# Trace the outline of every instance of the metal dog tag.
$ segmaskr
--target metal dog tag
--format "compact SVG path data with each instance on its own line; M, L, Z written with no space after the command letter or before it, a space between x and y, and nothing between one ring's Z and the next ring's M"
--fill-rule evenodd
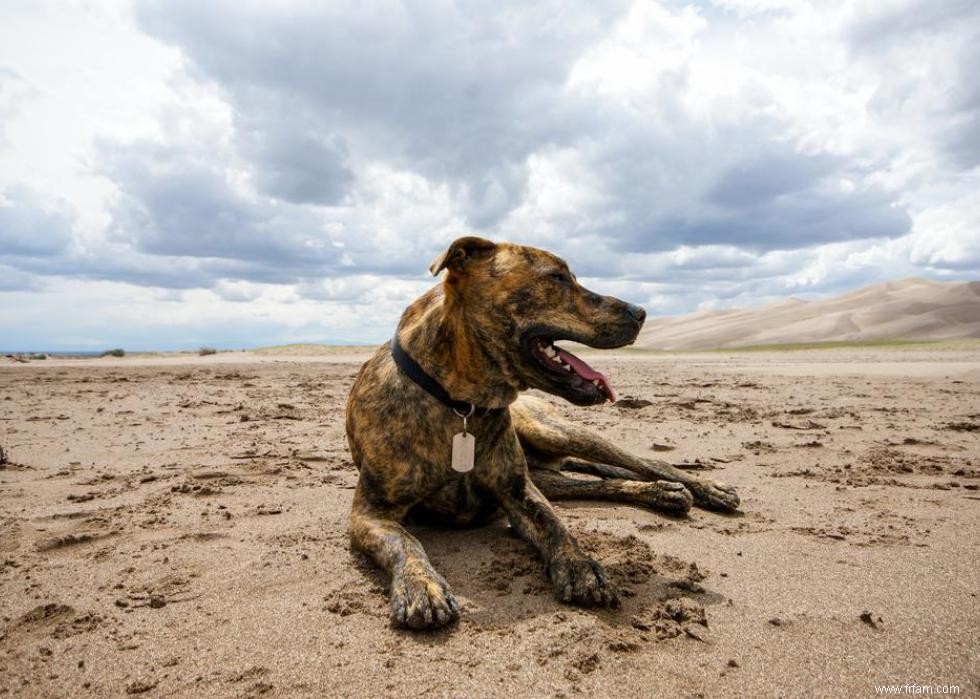
M475 413L475 406L471 405L469 411L465 414L453 407L453 411L463 420L463 431L454 435L452 453L452 469L463 474L470 471L474 468L475 454L475 437L467 432L467 420Z
M454 434L452 452L452 470L462 473L471 471L474 467L475 451L475 439L473 434L463 432Z

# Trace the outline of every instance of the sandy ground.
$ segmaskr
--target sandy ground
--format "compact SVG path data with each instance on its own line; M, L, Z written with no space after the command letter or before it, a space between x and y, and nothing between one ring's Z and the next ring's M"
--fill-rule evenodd
M962 697L980 693L980 352L890 351L604 357L595 359L621 393L652 401L650 407L582 409L563 404L560 409L642 454L705 465L706 476L734 483L742 495L742 515L724 516L699 510L680 520L632 507L580 502L556 505L571 528L625 590L622 610L595 612L561 605L553 599L540 564L504 522L470 531L419 529L417 533L465 606L458 626L422 635L389 627L382 581L346 547L346 518L356 477L343 432L344 400L361 357L346 353L310 358L232 354L203 357L87 360L0 364L0 440L9 461L0 467L0 696L585 696L875 695L874 684L959 685Z

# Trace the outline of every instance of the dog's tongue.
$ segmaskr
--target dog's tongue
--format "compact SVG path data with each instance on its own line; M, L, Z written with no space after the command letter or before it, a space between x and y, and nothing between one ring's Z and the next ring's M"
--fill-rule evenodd
M584 361L576 356L560 348L555 347L562 361L569 365L576 374L585 380L590 382L597 379L607 398L611 402L615 402L615 395L606 377L601 373L595 370Z

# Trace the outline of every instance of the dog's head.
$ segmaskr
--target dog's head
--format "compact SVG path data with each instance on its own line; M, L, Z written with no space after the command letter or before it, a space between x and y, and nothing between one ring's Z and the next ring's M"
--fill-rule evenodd
M615 348L632 344L646 317L642 308L612 297L599 295L582 287L564 261L552 253L536 248L489 241L475 236L456 239L430 266L433 276L447 270L444 282L445 301L451 312L460 314L486 351L507 367L523 388L534 387L562 397L575 404L586 405L614 400L614 394L605 377L573 354L554 345L556 341L567 340L598 348Z

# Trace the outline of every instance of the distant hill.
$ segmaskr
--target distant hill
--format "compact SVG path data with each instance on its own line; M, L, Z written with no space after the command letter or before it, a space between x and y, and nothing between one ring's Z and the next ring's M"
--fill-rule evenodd
M705 311L682 316L649 319L640 334L635 346L650 349L691 350L740 347L756 345L841 341L892 340L900 339L925 340L980 338L980 282L939 282L918 278L871 285L838 297L809 302L793 298L754 310Z

